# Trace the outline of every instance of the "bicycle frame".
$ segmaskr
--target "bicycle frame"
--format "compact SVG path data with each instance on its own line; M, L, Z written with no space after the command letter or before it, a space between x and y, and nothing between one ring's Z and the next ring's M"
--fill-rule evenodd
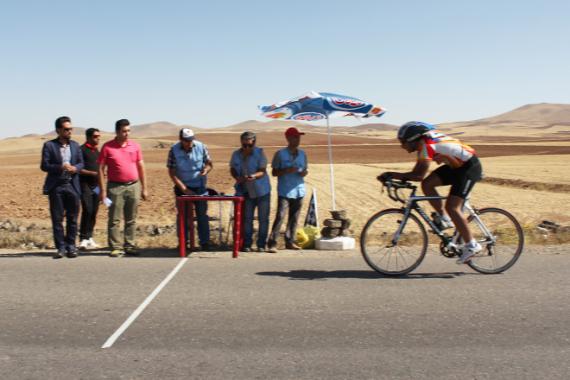
M443 200L448 198L444 196L416 196L417 186L408 185L408 186L399 188L407 188L413 190L410 196L407 200L403 200L398 193L398 186L393 191L390 185L388 188L388 194L390 198L405 204L402 209L404 212L404 217L399 226L392 239L392 244L396 245L412 211L415 211L441 240L444 246L449 250L457 253L460 236L456 228L451 236L439 229L419 204L419 202L434 200ZM468 197L463 204L463 211L466 211L483 232L489 241L480 243L494 244L496 240L478 216L477 210L470 205Z

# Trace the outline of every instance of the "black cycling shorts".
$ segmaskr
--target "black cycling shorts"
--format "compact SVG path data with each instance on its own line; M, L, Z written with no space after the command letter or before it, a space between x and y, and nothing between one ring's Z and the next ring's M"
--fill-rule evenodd
M465 199L469 194L476 182L482 179L482 167L479 159L475 156L474 156L466 162L459 168L455 169L447 165L440 166L432 173L439 177L443 185L451 185L450 194Z

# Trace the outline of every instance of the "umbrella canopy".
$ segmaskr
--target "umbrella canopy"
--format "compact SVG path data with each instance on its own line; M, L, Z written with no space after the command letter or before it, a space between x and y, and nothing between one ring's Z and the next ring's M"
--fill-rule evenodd
M286 101L265 106L259 106L262 115L269 118L302 121L313 121L326 119L328 134L328 149L330 173L330 182L332 201L332 209L335 210L336 206L334 184L334 174L332 154L331 134L331 130L329 122L329 117L338 115L343 116L354 116L358 118L380 117L387 111L383 108L353 97L331 93L319 92L312 91L302 96Z
M286 101L266 106L259 106L263 116L270 118L303 121L312 121L326 119L330 116L337 114L345 116L368 117L381 117L386 111L382 107L371 104L356 98L337 94L313 91L299 97Z

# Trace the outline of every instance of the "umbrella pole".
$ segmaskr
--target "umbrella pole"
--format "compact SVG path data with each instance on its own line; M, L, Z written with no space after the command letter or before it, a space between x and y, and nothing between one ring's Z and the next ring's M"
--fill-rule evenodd
M334 176L333 161L332 154L331 131L328 114L326 118L326 119L328 135L328 154L329 158L330 180L330 187L332 199L332 210L335 211L336 209L335 195Z

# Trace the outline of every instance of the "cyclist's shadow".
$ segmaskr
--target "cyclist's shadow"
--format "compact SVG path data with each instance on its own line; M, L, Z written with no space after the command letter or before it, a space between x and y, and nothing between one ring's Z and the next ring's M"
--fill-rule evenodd
M255 274L262 276L287 277L291 280L312 280L341 279L365 279L376 280L381 279L402 280L425 279L452 279L466 275L472 275L476 273L456 272L428 273L412 273L401 276L386 276L370 270L335 270L331 271L315 270L293 270L289 271L258 272Z

